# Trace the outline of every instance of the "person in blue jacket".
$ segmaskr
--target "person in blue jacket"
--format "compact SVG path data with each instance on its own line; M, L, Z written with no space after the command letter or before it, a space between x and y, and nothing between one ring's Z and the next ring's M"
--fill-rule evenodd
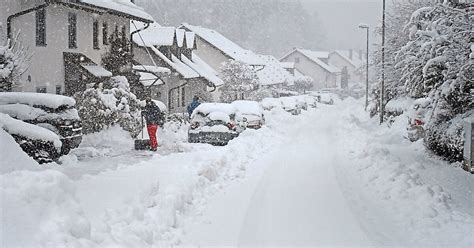
M189 115L190 118L193 112L201 103L199 102L199 98L198 96L194 96L193 101L187 106L187 110Z

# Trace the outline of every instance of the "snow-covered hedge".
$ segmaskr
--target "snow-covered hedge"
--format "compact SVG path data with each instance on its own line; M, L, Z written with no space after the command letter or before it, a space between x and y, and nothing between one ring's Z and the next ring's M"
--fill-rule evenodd
M129 83L125 77L118 76L111 79L112 89L103 89L99 88L95 89L89 89L83 92L76 94L75 98L77 102L77 108L83 123L83 132L86 134L98 132L112 126L117 125L128 131L135 137L141 131L141 102L130 90Z
M474 102L472 96L474 89L474 62L471 57L472 49L472 24L474 20L474 6L469 3L458 3L445 1L441 4L415 1L395 5L393 11L388 20L388 31L386 57L387 64L386 73L387 96L389 100L387 107L391 108L391 103L407 97L415 99L430 99L429 105L425 107L426 111L422 117L425 122L426 137L424 141L427 147L435 153L450 160L461 160L463 147L462 136L462 122L474 108ZM380 61L376 60L376 67L380 72L381 66ZM379 52L377 57L381 57Z
M62 107L74 107L76 103L74 99L69 97L60 95L44 93L43 94L23 92L0 92L0 105L11 104L23 104L31 106L39 106L48 108L52 109L56 109Z

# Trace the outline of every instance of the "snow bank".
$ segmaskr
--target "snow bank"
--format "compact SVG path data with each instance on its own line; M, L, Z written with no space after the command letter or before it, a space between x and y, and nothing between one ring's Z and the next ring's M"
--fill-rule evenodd
M83 136L82 141L79 147L71 152L70 156L76 156L80 158L95 157L102 157L111 156L127 152L133 149L134 145L134 141L130 135L130 133L124 130L119 126L114 126L97 133L88 134ZM64 161L69 158L63 158Z
M383 245L412 246L453 246L468 247L472 246L472 236L467 234L471 233L474 222L474 216L467 214L472 212L472 190L474 186L471 175L427 154L422 143L418 142L413 143L404 138L406 121L403 116L397 118L390 128L378 125L376 120L369 119L368 114L363 112L362 103L351 99L343 102L339 108L343 117L340 121L337 137L343 137L339 145L340 149L339 154L344 154L343 159L351 163L337 161L339 174L346 190L347 195L356 210L361 215L360 219L365 227L378 227L377 233L371 233L375 239Z
M29 171L19 171L6 174L0 175L0 194L2 198L0 213L2 214L1 233L1 243L3 247L93 247L93 243L90 240L90 225L88 221L84 216L80 205L74 197L75 191L74 183L68 179L65 175L59 172L50 170L37 172Z
M17 170L40 170L41 168L35 160L34 160L25 153L23 151L19 145L14 139L13 137L0 128L0 155L1 159L0 164L0 173L8 173Z
M52 142L57 149L60 150L62 146L62 142L60 140L59 136L53 132L47 129L34 125L15 119L5 114L0 113L0 128L1 128L10 134L18 135L26 138L42 140L46 142Z
M44 93L36 93L14 92L0 92L0 105L9 104L17 104L15 103L26 104L32 106L43 106L54 109L61 107L59 106L64 106L71 107L75 106L75 99L68 97L59 95Z

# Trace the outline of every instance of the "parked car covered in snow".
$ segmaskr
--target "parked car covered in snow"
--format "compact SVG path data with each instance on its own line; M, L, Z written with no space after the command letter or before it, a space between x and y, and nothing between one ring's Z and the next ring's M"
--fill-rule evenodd
M325 104L329 105L333 105L334 103L334 95L331 93L325 91L321 91L317 93L319 100L319 102Z
M236 107L230 104L222 103L203 103L196 108L191 116L191 122L188 134L188 143L206 143L214 145L227 145L229 141L239 136L240 133L245 129L243 126L243 118L239 113Z
M282 104L280 100L281 99L275 98L264 98L261 102L260 104L263 109L269 111L276 108L282 108Z
M57 134L62 142L61 155L67 154L72 149L78 147L82 140L82 123L75 106L75 100L69 97L58 95L42 93L1 92L0 93L0 112L8 115L16 119L45 128Z
M236 107L238 111L242 116L246 124L246 128L258 129L262 127L265 123L265 119L264 115L263 110L259 104L259 103L254 101L238 100L240 101L235 101L231 104Z
M297 98L291 97L282 97L280 99L282 106L283 110L292 114L293 115L297 115L301 114L301 108L296 99Z
M300 97L306 102L309 107L313 108L317 108L317 103L318 101L316 97L309 95L304 95Z
M294 96L290 98L294 98L296 100L297 104L298 107L303 110L308 110L308 103L307 103L305 98L303 97L305 96L300 95L298 96Z
M53 132L45 128L24 122L13 118L6 114L0 113L0 129L2 129L12 136L22 149L26 153L31 157L40 163L45 163L52 162L59 158L62 145L62 143L59 136Z

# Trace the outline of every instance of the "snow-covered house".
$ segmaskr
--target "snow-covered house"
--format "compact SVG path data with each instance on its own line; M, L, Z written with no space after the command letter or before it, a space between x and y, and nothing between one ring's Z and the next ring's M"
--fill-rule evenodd
M138 21L146 23L152 22L152 17L130 0L2 0L0 11L0 22L5 25L7 34L10 38L20 32L19 38L24 46L28 48L32 56L31 65L21 78L19 87L13 90L19 91L42 92L71 95L86 88L88 84L100 82L110 77L111 73L100 66L102 57L110 47L109 37L116 31L124 38L129 38L130 21Z
M364 67L366 63L365 58L365 54L360 51L356 53L353 49L349 50L336 50L329 53L328 58L328 62L338 68L342 70L345 68L347 69L349 77L349 83L358 83L365 82L365 72Z
M321 52L302 49L295 49L289 53L279 60L287 63L291 62L294 63L294 68L303 74L310 77L314 79L313 89L332 88L336 88L340 86L341 78L341 69L340 69L328 62L329 52Z
M274 56L268 55L259 55L260 59L264 62L264 66L262 69L257 71L257 75L259 80L259 84L261 87L282 88L286 86L290 86L294 84L295 78L289 71L284 68L278 60Z
M173 27L163 27L156 23L154 23L134 37L134 52L136 64L135 69L146 68L165 68L170 70L171 74L162 78L154 78L147 73L142 73L146 80L140 79L153 98L161 101L168 105L169 112L185 112L187 106L195 95L208 98L208 92L215 90L215 88L223 84L222 80L218 77L216 72L199 57L195 53L196 45L195 34L186 30ZM138 26L132 28L139 29L143 28ZM210 101L213 99L206 99L205 100Z
M230 60L234 60L259 68L263 67L264 63L257 54L251 51L243 48L218 32L217 31L199 26L195 26L185 23L183 23L180 28L193 32L196 36L196 42L197 48L195 52L198 56L209 64L221 77L221 68L224 63Z

